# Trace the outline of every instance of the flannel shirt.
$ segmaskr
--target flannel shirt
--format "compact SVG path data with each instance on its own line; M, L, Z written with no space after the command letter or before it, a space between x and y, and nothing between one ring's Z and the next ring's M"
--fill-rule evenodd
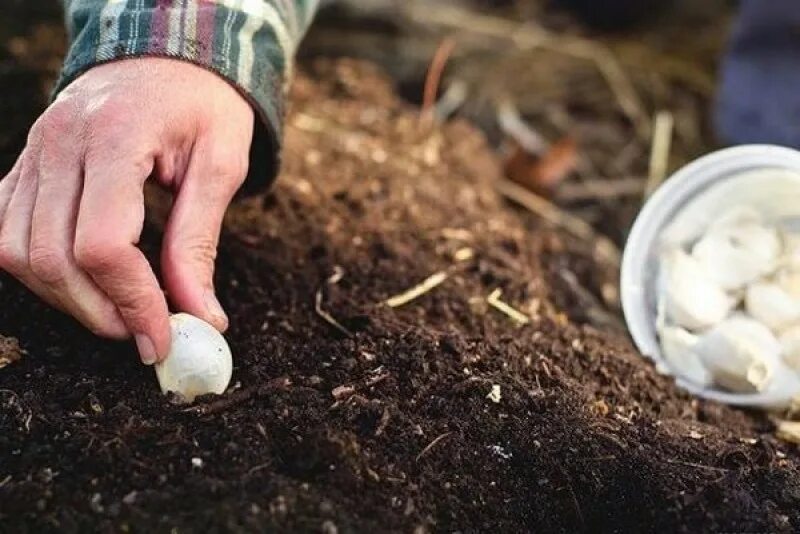
M98 64L130 57L153 56L170 57L187 61L215 72L233 84L253 105L258 118L251 156L250 181L260 185L274 177L278 170L286 88L292 69L293 55L318 6L319 0L63 0L70 46L61 75L54 90L55 95L83 72Z

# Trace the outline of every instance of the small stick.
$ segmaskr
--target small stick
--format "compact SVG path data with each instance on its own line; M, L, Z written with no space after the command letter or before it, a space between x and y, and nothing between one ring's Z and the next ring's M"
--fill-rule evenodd
M322 290L321 288L317 290L315 297L315 311L322 319L345 335L351 337L353 334L326 311L322 309Z
M665 462L672 464L679 465L701 469L713 470L717 471L726 472L730 471L728 469L712 466L705 465L696 463L670 459L666 459Z
M621 109L635 127L638 135L644 138L650 132L650 119L643 111L644 106L634 86L612 50L599 42L577 37L560 36L540 26L535 26L530 23L517 23L498 17L473 13L466 9L453 6L431 6L426 4L424 9L415 9L417 2L405 2L405 16L411 20L426 25L432 24L464 33L508 40L521 49L543 49L592 62L614 95Z
M388 425L391 416L390 412L388 408L384 408L379 424L375 432L375 436L377 437L383 434Z
M435 105L435 116L440 120L446 120L462 106L469 96L469 88L465 81L457 80L450 83L442 96Z
M531 321L529 317L501 300L502 290L497 287L487 298L487 303L513 320L521 325L527 324Z
M443 440L453 433L452 431L444 433L436 438L419 453L416 458L416 461L418 461L436 445Z
M590 225L581 219L565 212L542 197L507 179L501 179L496 182L498 191L507 198L531 211L552 224L565 230L580 239L590 242L594 242L598 252L614 266L620 266L621 256L619 251L611 240L596 233Z
M386 305L392 308L396 308L404 305L416 299L435 288L442 283L448 278L448 273L441 271L430 276L422 282L408 290L385 301Z
M451 37L446 37L439 45L434 55L425 80L422 111L420 117L420 123L422 126L429 127L433 119L433 112L437 94L441 81L443 70L455 46L455 42Z
M588 179L578 183L565 183L559 186L556 192L557 199L561 202L574 202L590 200L609 200L624 197L630 197L642 195L646 187L645 180L637 177L631 177L611 180L607 179Z
M544 154L549 149L549 143L532 126L525 122L515 104L510 99L504 99L497 106L497 110L496 114L499 128L507 135L516 141L528 154L536 156Z
M656 114L654 123L649 166L649 173L647 182L645 187L644 198L648 198L663 181L666 177L669 161L674 125L674 118L671 112L667 111L661 111Z

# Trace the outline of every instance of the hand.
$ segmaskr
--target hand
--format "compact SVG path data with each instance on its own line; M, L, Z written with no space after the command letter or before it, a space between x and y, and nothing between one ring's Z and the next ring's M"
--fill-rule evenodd
M174 307L208 321L223 332L228 321L216 298L212 280L217 245L224 212L246 176L254 119L253 108L227 81L191 63L161 58L128 59L92 68L67 87L32 127L26 147L10 173L0 182L0 266L53 306L67 312L97 334L113 338L134 337L143 362L149 365L164 358L169 350L170 338L167 301L151 268L137 245L144 222L143 184L151 175L175 194L164 236L161 263L165 289Z

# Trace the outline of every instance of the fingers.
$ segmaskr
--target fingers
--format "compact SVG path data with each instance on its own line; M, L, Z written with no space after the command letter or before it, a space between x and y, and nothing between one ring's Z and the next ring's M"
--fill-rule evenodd
M81 198L75 235L74 254L77 265L87 272L97 286L115 305L128 329L134 336L143 362L147 365L162 360L169 351L170 337L167 303L148 262L136 245L140 236L144 219L143 185L152 170L152 158L137 158L118 151L113 154L107 153L87 154L84 175L84 186Z
M247 159L238 160L227 154L223 156L209 144L198 143L193 154L193 159L179 190L166 228L161 260L164 283L171 300L177 309L190 313L207 321L221 331L227 330L228 320L215 294L213 283L214 264L221 227L225 212L235 193L244 180L247 170Z
M56 295L64 310L97 334L106 337L122 339L130 335L116 306L98 287L89 275L78 267L73 253L77 217L83 180L79 150L69 138L44 144L39 161L38 187L31 222L31 232L29 250L29 270L49 292Z
M14 166L11 170L0 182L0 221L2 221L5 212L20 176L23 156L23 153L17 160Z
M54 306L62 309L62 303L51 291L34 276L30 270L29 257L30 223L36 199L38 179L35 162L37 156L33 150L27 149L20 158L16 175L9 175L0 185L0 195L6 206L0 206L4 213L0 227L0 267L14 276L34 292Z

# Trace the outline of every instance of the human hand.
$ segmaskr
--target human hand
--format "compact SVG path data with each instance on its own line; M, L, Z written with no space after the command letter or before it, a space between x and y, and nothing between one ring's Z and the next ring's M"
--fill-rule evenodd
M0 265L48 303L68 313L98 335L114 338L134 336L142 361L149 365L166 357L170 340L167 300L149 264L137 245L144 222L144 182L151 176L175 193L161 250L161 268L166 292L175 308L206 320L224 332L228 321L215 295L212 279L218 239L225 210L246 176L254 123L253 107L227 82L212 72L186 62L160 58L137 58L93 67L67 87L32 127L27 144L12 170L0 183Z

